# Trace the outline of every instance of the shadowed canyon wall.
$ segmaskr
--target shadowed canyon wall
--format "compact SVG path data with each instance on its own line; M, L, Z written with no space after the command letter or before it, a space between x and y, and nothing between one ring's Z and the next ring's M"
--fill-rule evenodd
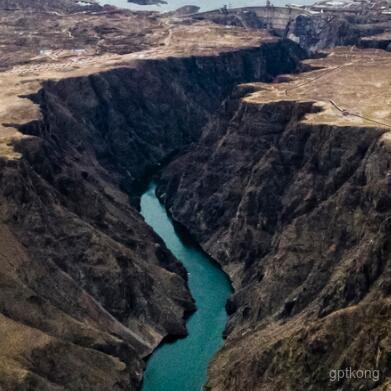
M237 83L255 80L269 81L277 74L294 70L305 53L294 44L283 41L263 45L259 48L224 53L211 57L174 58L136 62L122 68L85 76L45 82L38 94L29 97L41 107L42 119L19 127L22 133L33 136L14 145L22 157L17 160L2 159L0 163L1 265L0 279L1 299L0 332L7 337L1 343L0 386L6 390L38 389L43 390L126 390L138 388L142 377L143 360L166 336L185 336L184 315L195 308L187 288L185 271L167 250L161 241L144 222L137 211L139 184L167 158L198 139L202 128Z
M362 126L343 126L303 122L304 114L317 112L312 102L282 100L265 103L254 103L242 99L250 87L242 87L224 104L216 118L207 125L197 146L171 163L162 174L157 192L173 217L190 231L205 251L221 264L234 283L235 293L227 305L230 318L226 329L227 341L210 366L208 390L310 390L341 389L352 390L387 389L390 373L390 346L389 323L391 308L389 300L391 283L390 274L391 181L389 172L391 164L390 145L382 136L388 129ZM380 381L349 379L341 383L329 381L330 368L378 368L381 374Z

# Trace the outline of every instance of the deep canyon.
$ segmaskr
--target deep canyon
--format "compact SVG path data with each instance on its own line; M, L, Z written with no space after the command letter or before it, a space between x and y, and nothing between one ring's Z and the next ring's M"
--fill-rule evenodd
M147 181L157 172L157 195L171 216L229 276L235 291L225 305L229 317L224 333L226 341L210 363L206 390L388 390L391 385L391 301L390 238L391 216L391 55L384 46L390 23L383 17L374 28L362 27L363 20L337 21L347 38L337 42L332 28L325 30L321 21L313 22L310 41L304 35L312 21L300 19L285 32L295 41L273 35L258 26L249 28L205 20L174 20L151 13L138 13L93 5L81 7L74 1L1 2L0 87L0 390L140 390L146 360L163 341L187 336L186 320L197 308L190 293L187 271L140 214L140 197ZM332 383L328 371L347 367L377 369L382 373L379 381L350 379ZM339 43L373 48L332 47ZM320 47L328 47L324 53L309 54Z

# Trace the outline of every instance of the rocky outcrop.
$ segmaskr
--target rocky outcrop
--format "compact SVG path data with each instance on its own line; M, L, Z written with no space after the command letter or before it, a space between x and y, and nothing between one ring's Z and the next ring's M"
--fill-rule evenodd
M386 49L387 45L384 47L380 46L370 46L370 44L364 44L374 40L366 41L364 38L391 31L391 22L389 17L385 15L382 17L377 15L367 16L361 16L345 14L341 11L340 13L328 13L313 15L299 15L288 24L285 35L288 38L298 43L304 48L312 52L322 49L345 45L357 45L361 47L376 47Z
M390 289L390 228L391 218L390 185L390 146L388 128L368 123L347 122L347 112L337 121L315 119L325 106L316 105L314 100L292 98L283 82L279 99L260 90L258 101L245 96L254 86L242 87L223 105L218 116L205 128L200 142L195 148L176 159L163 171L158 189L159 196L173 217L190 231L205 251L221 264L233 281L235 293L226 306L230 317L226 330L227 341L211 365L207 390L315 390L336 389L353 390L386 389L391 375L389 366L391 350L388 322L391 316ZM330 370L348 368L379 369L380 380L351 378L335 382L330 379ZM321 91L323 98L328 92L325 86ZM305 83L310 84L311 77L307 76ZM296 86L305 86L301 80Z
M1 259L0 288L0 330L7 338L0 341L0 388L7 390L27 389L52 390L125 390L138 388L142 377L143 359L167 336L184 336L186 332L183 317L195 307L186 286L186 274L161 241L146 225L137 211L139 187L145 177L170 155L179 151L199 138L201 129L236 83L254 80L271 80L277 73L293 71L304 54L294 43L276 42L252 48L210 56L141 61L96 74L44 82L40 91L30 97L40 108L43 118L17 127L26 137L12 143L20 158L2 157L0 173Z
M381 50L391 51L391 27L388 32L384 32L380 34L371 35L366 37L361 38L359 42L359 47L366 48L383 49Z

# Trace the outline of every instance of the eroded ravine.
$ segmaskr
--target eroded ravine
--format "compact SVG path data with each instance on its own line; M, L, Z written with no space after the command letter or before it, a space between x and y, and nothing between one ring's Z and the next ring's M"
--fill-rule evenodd
M223 332L227 318L225 303L231 292L231 285L225 273L217 266L198 248L188 241L184 242L175 230L172 222L155 194L156 186L152 181L141 198L141 213L146 221L163 240L172 253L183 263L189 274L189 286L192 294L196 301L197 310L190 318L187 324L188 336L173 343L165 343L155 351L148 362L143 385L143 391L169 391L176 390L199 391L206 380L208 364L213 355L223 343Z

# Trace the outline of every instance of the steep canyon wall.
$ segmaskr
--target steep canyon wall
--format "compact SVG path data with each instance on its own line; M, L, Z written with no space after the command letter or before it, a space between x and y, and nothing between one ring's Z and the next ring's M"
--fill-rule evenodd
M205 251L221 264L234 283L235 293L227 305L230 318L226 329L227 341L210 366L209 390L263 390L388 389L390 376L390 349L389 320L391 315L390 294L390 226L391 222L390 175L391 162L389 128L374 124L359 122L351 116L351 123L315 120L326 109L311 99L295 99L289 92L290 83L282 83L280 89L285 92L276 98L261 88L257 97L251 98L254 85L243 86L226 102L215 119L207 125L197 146L174 161L163 171L158 189L159 196L173 217L190 231ZM380 381L347 379L339 383L330 381L330 369L347 368L378 368L381 374ZM327 86L314 96L327 96Z
M236 84L254 80L270 80L277 74L294 70L305 53L292 43L281 41L252 48L205 56L142 61L96 74L44 82L39 92L29 97L39 106L43 118L17 127L26 136L12 145L21 157L17 159L1 158L0 178L2 261L0 277L1 301L0 329L8 342L1 347L0 384L4 389L77 390L126 390L138 388L142 377L143 360L166 336L185 336L184 315L195 308L187 288L185 271L141 218L137 211L139 184L170 155L181 150L199 138L201 129Z

